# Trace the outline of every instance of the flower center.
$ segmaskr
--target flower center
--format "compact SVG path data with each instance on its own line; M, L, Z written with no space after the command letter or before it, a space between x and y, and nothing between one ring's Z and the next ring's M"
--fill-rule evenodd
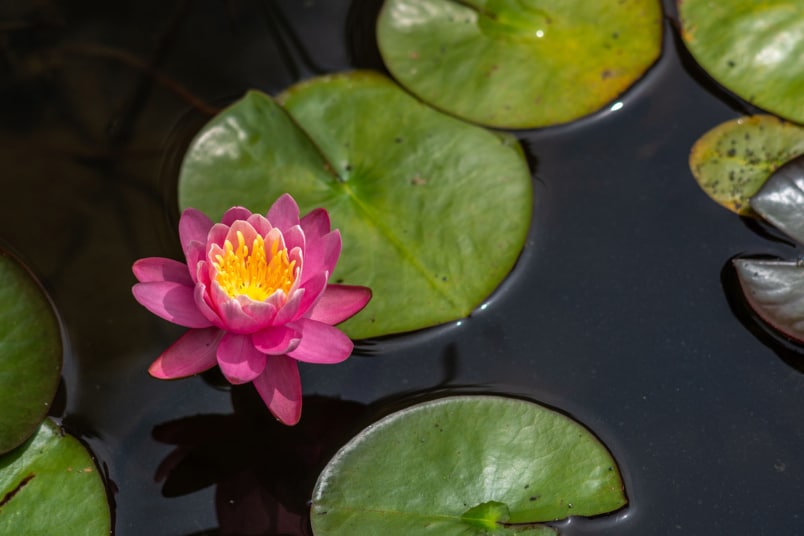
M266 257L265 243L263 237L257 236L252 243L251 252L245 244L243 234L237 231L237 250L227 238L224 243L224 252L215 256L216 260L213 264L217 271L215 280L230 297L245 296L257 301L264 301L277 290L281 290L287 295L295 280L295 261L289 261L286 247L279 250L279 240L273 240L270 251L270 258Z

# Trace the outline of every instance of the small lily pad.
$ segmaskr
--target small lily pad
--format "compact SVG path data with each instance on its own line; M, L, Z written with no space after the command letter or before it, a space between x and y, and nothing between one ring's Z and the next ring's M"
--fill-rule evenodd
M377 39L384 62L396 79L413 93L440 109L477 123L504 128L529 128L569 122L598 110L621 94L645 73L661 54L662 18L661 2L654 0L630 0L615 2L590 2L586 0L566 0L551 3L532 0L385 0L377 25Z
M311 521L316 536L405 535L428 532L442 536L498 534L555 534L554 529L542 524L572 516L593 516L618 510L627 503L617 465L605 447L588 430L570 418L531 402L495 396L455 396L419 404L388 416L362 431L336 454L318 478L313 494Z
M690 169L701 188L714 200L726 208L742 215L752 215L749 201L777 168L804 152L804 128L768 115L756 115L736 119L721 124L704 134L692 147L689 161Z
M343 238L343 249L331 281L371 287L374 296L365 309L340 326L351 338L364 338L419 329L465 317L486 299L510 271L524 244L531 220L532 192L530 172L520 146L512 136L471 125L441 113L419 102L385 77L364 71L316 78L288 89L277 101L255 90L214 118L197 136L185 156L179 179L179 206L198 208L215 220L230 206L241 205L262 213L285 191L294 196L303 213L318 207L326 208Z
M800 261L758 260L754 259L735 259L733 262L744 294L749 305L765 322L787 336L804 342L804 264ZM787 163L777 170L750 201L755 212L800 243L804 245L804 227L801 216L804 212L804 154Z
M77 534L89 536L109 536L111 528L111 516L104 483L91 456L78 440L69 435L65 435L56 424L46 418L32 438L15 450L0 456L0 525L2 534L27 535Z
M804 12L804 3L799 0L768 0L761 2L753 0L733 0L713 2L709 0L678 0L678 6L682 29L682 39L693 56L703 69L722 85L747 101L774 114L799 123L804 123Z
M761 319L774 328L791 338L804 342L804 266L794 261L742 259L733 260L741 287L748 303Z
M18 446L31 436L47 413L59 384L62 361L62 342L59 323L52 305L42 288L29 272L18 260L0 250L0 356L0 453L6 452Z

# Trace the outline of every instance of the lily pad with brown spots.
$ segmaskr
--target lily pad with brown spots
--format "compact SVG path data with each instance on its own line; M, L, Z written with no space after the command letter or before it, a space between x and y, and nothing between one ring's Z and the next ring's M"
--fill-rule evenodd
M785 163L804 153L804 127L767 115L754 115L740 118L721 124L704 134L693 146L689 159L690 169L701 188L715 201L726 208L741 215L753 215L749 201L759 190L772 173Z

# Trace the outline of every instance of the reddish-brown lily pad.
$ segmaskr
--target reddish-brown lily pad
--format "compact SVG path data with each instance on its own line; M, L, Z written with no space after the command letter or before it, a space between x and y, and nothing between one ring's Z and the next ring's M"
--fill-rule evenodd
M778 331L791 338L804 342L804 263L800 260L791 261L746 259L735 259L733 263L736 269L739 281L748 303L761 319ZM804 245L804 223L801 218L804 213L804 156L800 156L778 169L751 200L751 206L757 214L800 243Z

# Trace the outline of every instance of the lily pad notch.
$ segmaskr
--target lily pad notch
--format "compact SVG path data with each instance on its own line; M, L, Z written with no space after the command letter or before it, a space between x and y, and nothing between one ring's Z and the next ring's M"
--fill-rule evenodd
M360 432L334 456L318 478L313 494L311 521L315 536L364 536L373 535L400 536L428 532L442 536L509 534L554 535L558 531L547 524L573 516L596 516L616 511L628 504L618 466L606 447L581 424L557 412L525 400L496 396L465 395L448 397L418 404L387 416Z
M0 530L4 534L24 535L33 534L79 534L89 536L108 536L112 530L112 517L105 482L92 456L78 439L64 432L55 422L48 418L41 423L33 436L15 450L0 457Z
M400 84L426 102L456 116L479 124L501 128L535 128L570 122L600 110L630 88L659 58L662 46L663 16L661 2L657 0L625 0L617 2L508 0L385 0L377 24L378 45L385 65Z
M275 99L253 90L210 121L197 135L185 155L178 182L179 208L194 207L216 220L231 206L241 205L261 214L284 192L294 196L303 213L323 206L342 235L342 252L330 282L370 287L374 296L365 309L339 326L353 340L413 331L465 318L486 300L511 271L525 243L530 228L533 200L531 173L519 142L511 135L468 124L425 105L384 76L367 70L313 78L290 88Z

